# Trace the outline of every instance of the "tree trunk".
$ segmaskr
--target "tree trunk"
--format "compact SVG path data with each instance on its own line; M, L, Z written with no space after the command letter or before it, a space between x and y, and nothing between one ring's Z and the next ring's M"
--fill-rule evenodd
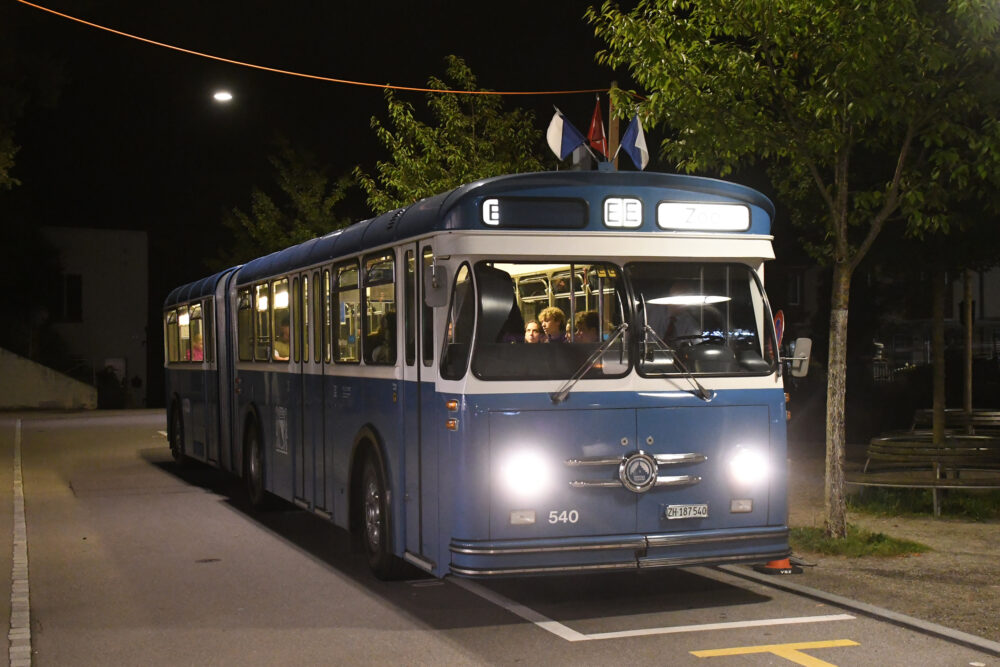
M966 415L966 432L971 433L973 429L971 420L973 407L973 345L974 323L973 294L973 280L974 274L972 270L968 269L964 273L964 288L963 292L965 329L965 350L964 385L963 407Z
M848 309L850 292L851 266L845 262L836 262L834 266L831 293L831 307L829 339L826 432L826 467L825 486L826 534L833 538L844 538L847 533L846 508L844 489L844 465L846 432L845 423L846 368Z
M933 440L935 444L944 444L945 438L945 406L946 402L945 389L944 314L945 292L945 275L943 269L935 268L932 275L932 342L933 394Z

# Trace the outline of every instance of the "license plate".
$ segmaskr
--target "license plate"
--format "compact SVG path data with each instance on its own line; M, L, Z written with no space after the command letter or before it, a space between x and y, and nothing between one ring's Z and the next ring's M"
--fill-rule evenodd
M704 518L708 517L708 504L692 504L690 505L670 505L666 507L665 514L667 519Z

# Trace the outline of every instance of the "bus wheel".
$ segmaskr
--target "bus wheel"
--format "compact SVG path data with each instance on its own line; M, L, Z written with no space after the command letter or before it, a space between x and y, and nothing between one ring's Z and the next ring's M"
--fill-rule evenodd
M266 492L264 486L264 461L259 432L256 426L251 423L247 429L244 447L244 481L250 503L254 508L261 509L265 507L266 501Z
M174 404L170 413L169 444L172 457L178 463L183 464L187 461L184 452L183 419L179 405Z
M363 521L362 530L362 538L370 567L377 578L385 580L401 577L403 562L393 555L390 548L389 521L389 506L387 500L387 487L382 469L374 455L368 455L365 460L361 479L362 485L361 493Z

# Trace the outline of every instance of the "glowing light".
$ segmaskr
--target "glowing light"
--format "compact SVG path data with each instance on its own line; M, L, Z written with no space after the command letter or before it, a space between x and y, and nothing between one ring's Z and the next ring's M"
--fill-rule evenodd
M531 451L520 451L510 456L501 467L501 478L505 487L512 496L521 499L539 497L548 487L552 476L547 461L538 453Z
M213 98L216 102L223 103L228 103L233 99L233 95L229 91L221 90L213 93Z
M682 305L686 306L715 304L730 301L731 297L708 295L676 295L649 299L646 303L654 305Z
M768 476L768 465L767 458L760 452L756 450L740 447L729 461L730 471L734 479L738 483L747 485L763 482Z

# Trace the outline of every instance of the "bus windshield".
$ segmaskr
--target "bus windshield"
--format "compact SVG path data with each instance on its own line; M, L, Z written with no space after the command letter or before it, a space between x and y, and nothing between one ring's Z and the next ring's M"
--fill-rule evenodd
M640 350L638 368L640 374L652 375L690 372L696 374L757 374L773 372L777 365L776 350L764 294L753 270L742 264L651 262L626 264L625 273L633 291Z
M534 263L509 261L482 261L464 274L474 273L477 309L453 307L447 328L452 334L444 349L445 368L451 377L460 377L471 339L472 317L476 318L470 370L484 380L535 380L570 378L623 323L629 323L629 336L619 336L584 375L584 379L622 377L634 363L641 375L712 374L730 375L771 373L778 364L764 294L751 268L741 264L657 262L630 263L623 268L607 262ZM472 288L472 280L459 280L463 296Z

